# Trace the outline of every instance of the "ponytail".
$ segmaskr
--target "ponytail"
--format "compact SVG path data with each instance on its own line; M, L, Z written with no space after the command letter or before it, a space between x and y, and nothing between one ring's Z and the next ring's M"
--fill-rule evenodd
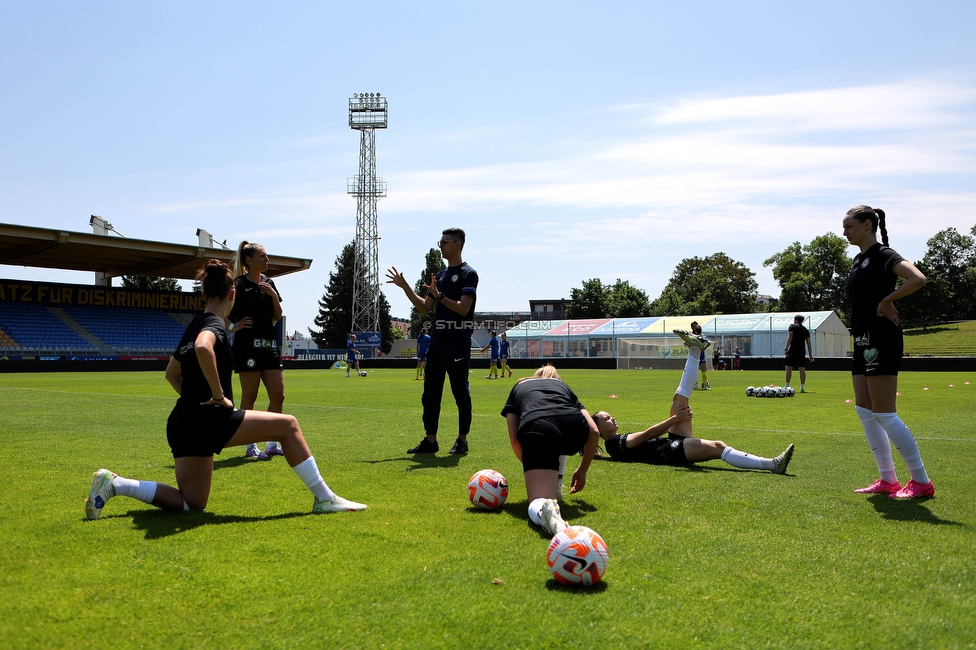
M889 245L888 237L885 220L885 213L882 209L876 208L874 210L878 216L878 227L880 231L882 243L885 247Z
M253 243L243 240L239 246L234 262L234 273L236 277L244 274L248 270L248 266L245 260L254 256L259 250L263 248L260 244Z

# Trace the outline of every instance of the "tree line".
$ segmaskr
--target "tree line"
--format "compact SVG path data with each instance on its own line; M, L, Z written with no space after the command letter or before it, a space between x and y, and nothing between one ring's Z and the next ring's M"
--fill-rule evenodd
M797 240L762 263L770 268L782 292L768 304L759 303L754 271L723 253L683 259L676 267L659 297L651 301L646 293L623 279L606 285L598 277L586 280L570 291L571 304L566 309L567 319L626 318L738 313L835 311L845 323L850 321L846 281L853 258L848 255L849 244L844 238L829 232L803 245ZM897 302L902 321L908 327L958 320L976 319L976 224L967 235L949 227L928 240L924 259L913 262L928 278L927 286ZM351 242L341 250L319 303L319 312L309 333L320 348L345 348L351 320L355 243ZM403 336L392 328L389 302L381 290L379 295L382 351L388 353L394 340ZM431 248L425 256L425 267L413 287L420 293L430 277L446 267L438 249ZM409 336L415 339L427 318L411 306Z
M571 303L566 310L567 319L618 318L771 312L835 311L844 322L849 322L850 308L847 291L847 278L853 258L847 254L849 242L834 233L825 233L805 245L797 241L764 261L764 267L770 267L781 290L780 297L767 304L758 303L756 276L748 267L722 253L684 259L676 266L668 283L656 299L650 300L644 291L621 279L606 285L598 278L583 281L581 286L570 290ZM900 300L898 306L903 325L918 326L957 320L976 319L976 229L975 225L968 236L950 227L929 238L924 258L913 263L928 277L927 287Z

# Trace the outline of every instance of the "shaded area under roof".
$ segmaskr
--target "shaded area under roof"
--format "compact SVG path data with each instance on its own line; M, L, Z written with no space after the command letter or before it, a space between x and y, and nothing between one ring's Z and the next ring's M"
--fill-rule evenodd
M216 258L232 265L236 251L192 245L186 245L41 228L0 223L0 264L65 270L98 272L108 276L136 275L193 280L207 259ZM272 255L266 276L275 277L309 269L313 260Z

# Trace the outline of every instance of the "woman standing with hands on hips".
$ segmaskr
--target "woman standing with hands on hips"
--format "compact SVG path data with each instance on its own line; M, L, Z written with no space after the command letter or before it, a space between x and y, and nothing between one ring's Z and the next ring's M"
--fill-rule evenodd
M241 386L241 410L250 410L254 407L262 381L269 397L268 412L282 413L284 394L283 372L274 325L282 318L281 297L273 281L264 274L269 269L269 258L264 247L259 244L241 241L236 259L236 300L228 318L228 329L236 334L233 341L234 369L238 374ZM256 443L248 445L245 452L247 458L266 460L275 455L283 455L282 449L273 441L267 441L264 453L259 450Z
M94 473L85 507L86 519L98 519L107 501L114 496L128 496L165 510L178 511L204 510L210 495L213 472L213 455L227 448L267 440L280 442L286 460L314 495L312 512L319 513L365 510L366 505L346 500L333 493L322 477L310 452L297 421L293 416L270 412L236 410L233 404L231 351L224 322L235 300L234 276L228 266L217 260L210 260L198 277L206 304L204 312L197 315L187 328L167 367L165 376L179 396L167 422L167 438L173 454L177 487L155 482L124 478L104 468Z
M869 486L854 491L869 494L887 494L892 498L934 497L934 487L925 470L915 438L896 411L897 376L903 354L903 335L894 301L925 286L926 278L917 268L889 247L884 211L861 205L848 211L843 220L843 235L861 251L854 258L848 280L848 287L851 303L851 331L854 341L852 377L856 404L855 408L876 461L881 477ZM892 457L891 442L905 461L912 479L903 488L897 479ZM896 288L898 278L905 280ZM881 241L876 238L880 229Z

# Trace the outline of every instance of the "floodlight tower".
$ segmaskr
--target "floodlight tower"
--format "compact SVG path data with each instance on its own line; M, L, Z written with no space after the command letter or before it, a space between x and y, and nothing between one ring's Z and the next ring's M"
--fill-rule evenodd
M352 321L351 332L379 332L379 289L377 206L378 199L386 196L386 183L376 176L375 130L388 128L388 101L378 93L354 93L349 102L349 127L360 132L359 175L347 179L347 193L357 197L357 221L355 245L353 289Z

